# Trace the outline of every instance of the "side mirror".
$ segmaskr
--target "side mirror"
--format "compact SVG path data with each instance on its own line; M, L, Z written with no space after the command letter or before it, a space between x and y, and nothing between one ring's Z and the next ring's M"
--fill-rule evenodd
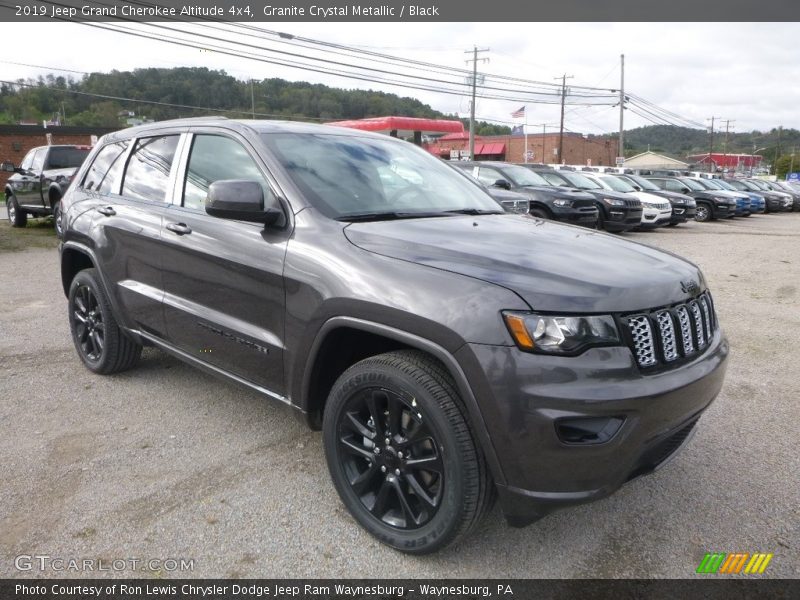
M638 185L633 185L632 187L637 191L641 192L642 191L642 187Z
M687 187L682 187L681 190L682 193L686 194L690 193L691 190Z
M6 172L10 172L12 173L16 171L15 167L13 163L8 161L6 161L2 163L1 171Z
M494 182L493 186L499 188L507 190L511 190L511 185L507 180L503 179L499 179Z
M268 204L266 207L262 185L255 181L243 180L218 180L210 185L205 204L205 212L213 217L263 223L267 225L273 225L283 218L284 214L277 198L270 196Z

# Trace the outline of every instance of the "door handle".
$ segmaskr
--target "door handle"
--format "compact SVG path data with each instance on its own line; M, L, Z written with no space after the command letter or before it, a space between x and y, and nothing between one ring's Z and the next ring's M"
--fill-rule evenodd
M191 234L192 230L190 227L183 223L168 223L165 228L179 235Z
M103 207L97 208L97 211L102 214L106 216L112 216L116 215L116 212L113 207L107 206L108 207Z

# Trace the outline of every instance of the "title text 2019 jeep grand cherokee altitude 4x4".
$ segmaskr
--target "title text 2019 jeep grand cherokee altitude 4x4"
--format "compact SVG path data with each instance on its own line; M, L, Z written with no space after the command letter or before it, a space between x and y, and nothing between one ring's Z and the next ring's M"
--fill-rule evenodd
M657 468L685 442L699 417L721 389L728 350L704 278L696 266L676 256L592 230L506 213L478 186L411 143L364 132L308 124L194 119L146 125L105 136L81 169L63 201L62 276L73 343L84 364L95 373L110 374L134 366L143 345L154 345L192 364L287 405L313 428L321 428L329 470L340 498L358 522L387 545L413 554L435 551L472 530L497 495L506 517L514 525L525 525L562 506L603 498L632 478Z

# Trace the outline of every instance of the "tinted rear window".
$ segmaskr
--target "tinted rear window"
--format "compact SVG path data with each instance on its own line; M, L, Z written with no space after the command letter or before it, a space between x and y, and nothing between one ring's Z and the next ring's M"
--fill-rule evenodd
M64 147L53 147L50 151L47 163L47 169L76 168L81 165L90 152L90 148Z

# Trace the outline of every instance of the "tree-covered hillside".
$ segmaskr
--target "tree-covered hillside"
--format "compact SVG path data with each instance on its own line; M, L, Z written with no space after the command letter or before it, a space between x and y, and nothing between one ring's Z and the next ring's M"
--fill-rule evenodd
M434 118L448 116L415 99L377 91L349 90L302 82L292 82L276 78L252 82L238 79L224 72L200 68L148 68L127 72L93 73L78 79L49 75L33 80L18 81L16 85L0 84L0 123L39 122L64 117L67 125L107 126L114 127L125 123L120 117L121 110L135 112L137 116L155 120L211 114L221 114L238 118L249 118L254 110L257 118L283 118L305 120L357 119L367 117L391 115ZM479 134L510 133L510 128L481 122L477 128ZM200 107L195 109L169 105ZM148 103L131 101L145 99Z
M625 131L625 152L627 157L649 150L682 159L691 154L708 153L710 146L710 135L706 130L664 125L654 125ZM716 130L714 134L714 153L724 152L749 154L757 151L771 163L777 152L778 156L791 152L794 146L800 152L800 131L793 129L783 129L780 133L780 145L778 149L779 137L778 127L766 132L755 131L738 133L729 132L727 148L725 144L725 132Z

